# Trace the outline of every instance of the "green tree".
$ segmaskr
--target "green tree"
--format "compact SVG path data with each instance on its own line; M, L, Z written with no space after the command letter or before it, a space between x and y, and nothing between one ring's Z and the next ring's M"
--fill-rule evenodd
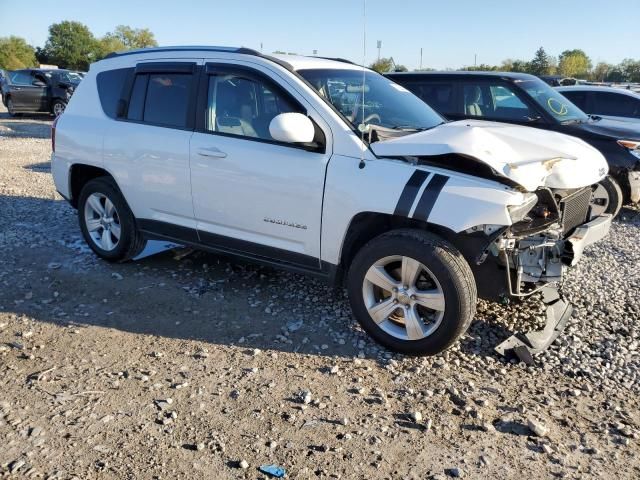
M42 53L48 58L50 62L57 65L62 68L66 68L80 70L88 70L89 64L96 60L97 42L90 30L84 24L74 21L64 21L49 26L49 36Z
M110 32L105 35L101 41L108 45L110 43L117 45L121 44L124 48L119 49L124 50L143 48L154 47L159 46L153 34L148 28L135 28L125 25L118 25L113 32Z
M517 59L512 62L511 67L511 71L516 72L524 73L528 73L532 70L531 69L530 63L523 60L522 60Z
M558 69L560 74L566 76L571 77L588 78L592 66L590 58L586 54L585 52L579 49L574 49L572 50L566 50L561 53L559 57L559 64Z
M495 71L499 69L497 68L499 67L486 64L481 64L479 65L463 67L459 70L466 71Z
M372 63L369 67L379 73L387 73L393 71L394 67L394 63L392 59L383 57L376 61Z
M105 58L109 54L113 52L117 52L127 50L127 49L120 39L113 37L109 37L105 36L96 41L95 54L95 59L98 60Z
M619 68L622 72L624 76L625 81L632 82L640 82L640 61L635 60L627 58L623 60L619 66Z
M549 74L551 68L551 64L550 59L543 47L540 47L535 53L534 57L529 64L529 72L535 75L545 75Z
M591 73L591 80L600 82L604 82L607 77L608 73L614 69L613 65L603 62L599 62L593 69Z
M37 65L34 48L28 44L23 38L15 36L8 37L0 37L0 68L11 70L35 66Z

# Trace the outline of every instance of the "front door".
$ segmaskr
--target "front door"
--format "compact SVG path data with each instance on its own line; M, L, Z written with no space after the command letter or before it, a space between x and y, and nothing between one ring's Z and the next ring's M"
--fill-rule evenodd
M277 114L288 112L298 112L311 115L303 99L293 96L264 71L239 65L207 64L201 79L198 109L202 113L197 120L197 127L191 142L191 179L195 217L201 243L268 260L275 260L306 269L318 269L320 265L320 229L325 172L330 155L330 132L318 129L316 146L301 146L274 141L269 132L269 123Z

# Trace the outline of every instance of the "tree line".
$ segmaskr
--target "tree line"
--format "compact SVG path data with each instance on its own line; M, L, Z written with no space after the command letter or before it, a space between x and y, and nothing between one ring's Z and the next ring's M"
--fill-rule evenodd
M48 32L48 37L44 46L35 48L27 43L25 39L17 36L0 37L0 68L11 70L36 66L40 64L53 64L66 69L86 71L91 63L100 60L112 52L157 46L154 35L148 28L134 28L124 25L119 25L112 31L99 38L95 36L86 25L75 21L64 21L50 25Z
M541 46L535 53L533 58L529 61L520 59L506 59L499 65L480 64L476 66L465 66L457 69L471 71L499 71L529 73L535 75L557 75L601 82L640 82L640 60L625 59L619 64L615 65L604 62L600 62L593 66L592 61L584 51L580 49L565 50L557 58L548 54ZM391 57L381 59L371 64L370 68L382 73L393 71L407 71L406 67L394 63ZM433 68L423 68L422 71L433 71Z
M111 52L131 49L158 46L153 33L148 28L135 28L125 25L120 25L100 38L95 37L86 25L76 21L63 21L51 25L46 43L43 47L32 47L23 38L15 36L0 37L0 68L11 70L36 66L40 64L51 64L74 70L88 70L89 64L103 58ZM594 66L586 53L581 49L564 50L557 58L548 54L541 46L530 61L519 59L506 59L499 65L482 64L475 66L464 66L460 70L524 72L536 75L557 75L604 82L640 82L640 61L628 58L616 65L600 62ZM378 72L407 71L406 67L395 63L392 57L380 59L369 66ZM433 70L428 67L422 70Z

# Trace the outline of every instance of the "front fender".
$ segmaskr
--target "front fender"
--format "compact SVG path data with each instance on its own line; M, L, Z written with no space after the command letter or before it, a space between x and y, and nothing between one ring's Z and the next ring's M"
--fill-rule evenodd
M430 166L416 166L402 160L388 159L368 160L364 168L359 168L359 159L334 155L328 167L322 216L321 259L339 265L345 235L353 218L364 212L373 212L410 218L448 229L453 232L459 233L477 225L488 224L508 227L512 223L506 206L523 203L524 194L497 182Z

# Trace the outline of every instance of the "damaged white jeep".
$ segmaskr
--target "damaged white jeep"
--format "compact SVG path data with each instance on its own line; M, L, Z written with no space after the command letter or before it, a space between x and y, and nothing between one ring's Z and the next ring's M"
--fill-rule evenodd
M76 207L83 236L97 255L112 262L135 258L149 239L165 239L315 275L346 284L355 318L376 340L394 350L414 354L434 354L447 348L464 333L475 314L477 295L495 299L527 296L542 289L549 310L546 330L511 339L501 349L513 349L523 360L554 340L572 309L550 286L560 283L564 269L578 262L585 247L607 235L612 217L591 215L592 187L608 173L602 154L579 139L536 129L475 121L446 122L418 98L387 78L344 61L290 56L272 58L251 50L217 47L169 47L114 54L94 64L54 127L52 169L58 191Z

